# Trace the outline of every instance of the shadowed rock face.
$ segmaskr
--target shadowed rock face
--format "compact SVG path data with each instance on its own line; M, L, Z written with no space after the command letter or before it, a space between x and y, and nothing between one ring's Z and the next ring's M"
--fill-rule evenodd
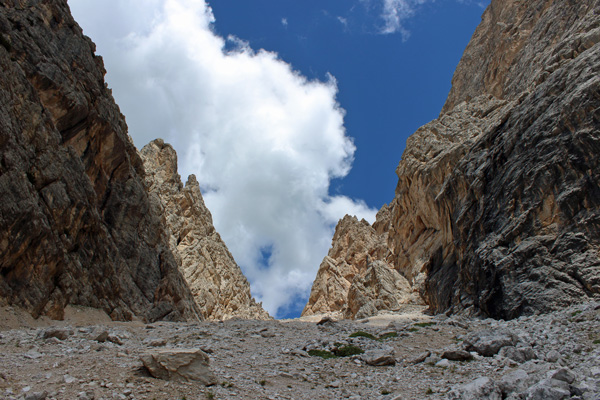
M146 171L146 182L151 196L156 198L162 207L159 213L164 217L164 225L169 232L171 249L176 257L185 278L204 317L211 320L220 320L233 318L256 319L271 319L268 313L251 296L250 287L240 268L213 226L211 213L205 206L198 183L194 175L190 175L184 188L177 170L177 156L175 150L161 139L157 139L144 147L140 152Z
M169 247L168 239L157 213L158 205L149 199L144 187L142 162L128 136L125 121L104 81L105 72L101 58L94 55L95 47L72 19L66 0L0 2L0 199L0 297L9 303L26 307L35 317L42 314L61 319L65 305L73 304L102 308L115 319L129 319L136 316L146 320L166 319L173 320L196 318L198 310Z
M394 200L381 211L373 227L380 235L387 234L388 262L407 279L414 290L419 290L435 313L450 310L503 318L553 310L600 295L600 162L598 156L600 148L600 1L494 1L486 11L455 73L451 92L439 118L421 128L409 138L397 170L399 180Z

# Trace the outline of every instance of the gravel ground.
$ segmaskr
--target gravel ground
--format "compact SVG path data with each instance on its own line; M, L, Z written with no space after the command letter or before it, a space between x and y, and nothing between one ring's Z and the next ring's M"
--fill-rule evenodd
M549 314L502 321L426 315L416 307L395 313L387 313L362 321L330 321L319 324L321 317L304 320L266 321L232 320L221 322L143 324L139 322L115 323L98 310L71 308L65 321L34 320L18 309L3 307L0 313L0 398L29 400L54 399L388 399L559 399L568 398L590 400L600 400L600 303L587 303ZM210 356L210 368L217 377L218 384L208 387L191 382L167 381L151 377L139 358L142 354L168 348L200 348ZM321 355L341 354L343 348L358 348L365 353L343 357L327 358L308 355L319 351Z

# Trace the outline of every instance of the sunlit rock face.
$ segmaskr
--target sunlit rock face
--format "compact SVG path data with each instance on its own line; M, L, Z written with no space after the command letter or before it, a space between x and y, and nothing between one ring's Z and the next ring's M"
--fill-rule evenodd
M178 267L155 204L145 190L143 165L128 135L125 120L105 83L102 58L94 55L95 47L72 18L66 0L48 2L28 1L0 3L0 200L0 296L2 302L26 307L34 316L45 315L59 319L63 316L65 305L72 304L104 309L113 319L126 320L136 317L148 321L159 319L174 320L198 319L199 311Z
M399 274L387 260L391 254L387 246L387 233L379 233L365 220L359 221L356 217L346 216L338 223L332 243L332 247L320 267L313 285L308 303L302 312L302 316L333 313L345 318L360 318L374 315L380 310L393 310L406 303L421 303L419 294L415 292L405 277ZM385 210L379 212L380 219L384 218Z
M169 232L171 250L176 257L185 278L204 317L211 320L221 320L233 318L258 319L271 319L268 313L251 296L249 283L213 226L211 213L205 206L198 183L194 175L190 175L184 187L177 171L177 155L174 149L159 138L143 147L140 153L146 172L146 182L150 195L160 203L159 214L163 216L165 225Z
M373 227L380 237L385 237L386 262L407 280L413 289L419 292L434 312L457 312L504 318L552 310L600 296L600 157L600 23L598 18L599 0L557 2L548 0L520 1L493 1L485 13L455 72L451 92L439 118L424 126L409 138L397 170L399 180L393 201L381 211ZM328 293L329 284L359 265L352 262L337 271L328 263L326 275L322 264L312 292ZM312 294L305 311L312 309L317 299ZM333 248L339 245L334 237Z

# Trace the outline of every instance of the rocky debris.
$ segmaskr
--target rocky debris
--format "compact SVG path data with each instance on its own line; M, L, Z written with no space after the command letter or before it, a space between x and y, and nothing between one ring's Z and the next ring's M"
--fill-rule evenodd
M400 313L385 314L392 323L376 324L377 317L366 323L348 320L323 325L295 320L282 322L232 319L222 322L175 323L157 322L152 324L107 322L100 325L83 326L75 321L68 321L52 327L73 331L65 340L42 338L46 327L12 329L0 331L0 351L3 367L0 373L0 398L8 400L24 399L28 395L46 392L46 400L73 399L199 399L213 397L219 399L368 399L412 399L485 398L483 394L513 400L531 398L565 398L584 400L597 400L600 396L600 312L599 303L587 303L544 315L526 316L507 321L439 315L432 317L422 314L413 324ZM194 381L158 379L149 374L140 357L158 351L150 345L156 338L166 338L169 350L210 349L210 370L216 378L215 385L207 387ZM494 356L484 357L475 352L471 361L457 361L442 357L447 351L464 349L464 338L486 331L511 332L518 339L513 348L531 347L539 357L520 363L503 356L503 347ZM95 340L100 331L121 338L121 345L108 341L101 343ZM562 356L558 362L547 362L544 355L557 350ZM371 357L387 361L385 366L370 365L367 361ZM332 358L307 354L312 350L328 351ZM353 349L344 356L335 356L342 348ZM31 358L24 356L35 352L42 356ZM271 332L273 336L263 337L260 332Z
M373 366L387 366L396 364L396 360L394 355L394 351L391 347L387 349L377 350L372 350L365 352L361 359L367 364Z
M502 393L496 384L489 378L485 377L481 377L470 383L459 387L450 392L448 396L448 400L479 400L483 399L490 400L502 400Z
M326 258L315 281L307 309L316 307L323 312L344 309L342 305L326 298L342 298L349 281L343 278L348 271L365 271L364 260L369 249L377 248L372 260L381 260L405 277L414 292L421 293L433 313L455 312L506 319L564 308L569 305L600 297L600 196L600 161L597 157L600 127L600 99L597 95L600 85L600 29L598 19L599 0L586 0L575 2L492 0L461 60L452 81L452 90L439 117L416 131L409 139L396 172L399 178L394 200L382 208L372 228L365 223L354 235L348 234L348 217L340 220L330 250L355 248L365 236L364 248Z
M391 265L384 260L390 255L386 245L387 233L380 234L364 220L359 221L356 217L346 216L338 223L332 243L332 247L322 263L313 284L308 302L301 315L306 316L323 313L336 313L345 318L365 318L376 314L380 310L397 310L403 303L423 304L419 294L415 292L406 278L393 269Z
M23 306L36 318L42 314L62 320L66 304L75 304L102 309L114 319L177 320L196 318L197 307L169 248L168 239L155 208L144 187L144 168L135 148L127 135L127 126L104 80L105 71L101 57L94 55L95 46L73 19L66 0L2 2L0 8L0 115L0 296L4 303Z
M493 356L499 352L502 347L509 346L513 346L517 343L517 339L513 333L505 330L500 330L494 329L492 330L487 330L470 333L463 341L466 350L471 351L475 351L481 355L487 357Z
M153 352L141 356L141 360L152 376L158 379L180 381L193 381L208 386L216 384L217 380L214 374L209 368L209 357L201 349L165 349Z
M163 222L169 232L171 249L179 264L184 276L205 319L218 320L233 318L262 319L271 319L268 313L251 296L249 283L214 227L210 211L205 206L198 183L194 175L190 175L184 187L177 171L177 154L171 145L167 144L161 139L157 139L145 146L140 153L146 172L145 181L150 194L160 206L158 213L164 217Z

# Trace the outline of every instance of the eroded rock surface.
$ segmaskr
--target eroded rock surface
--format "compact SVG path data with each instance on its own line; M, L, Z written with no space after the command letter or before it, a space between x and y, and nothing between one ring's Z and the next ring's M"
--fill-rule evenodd
M337 313L346 318L362 318L376 314L378 310L386 309L390 310L397 309L400 304L411 302L418 303L419 295L415 293L405 277L401 275L386 261L390 254L387 245L387 233L380 234L365 220L359 221L356 217L346 216L338 224L332 243L332 248L322 262L313 285L308 303L302 312L303 316L326 313Z
M66 0L51 1L0 1L0 168L0 297L4 303L22 305L35 316L46 315L61 319L67 304L78 304L102 309L115 319L126 320L136 316L145 320L197 318L197 308L169 247L168 237L144 188L142 162L128 136L125 120L105 83L102 58L94 55L95 47L72 18Z
M205 206L198 183L194 175L190 175L184 187L177 171L177 156L175 150L161 139L157 139L144 147L140 152L146 172L146 183L150 193L160 204L159 214L163 216L165 225L170 234L170 246L181 266L181 270L205 318L222 320L235 317L253 319L271 319L268 313L251 296L249 283L214 227L210 212Z
M523 314L546 312L600 296L600 161L596 155L600 150L600 1L594 0L573 2L492 0L454 75L452 90L439 118L424 126L409 138L397 170L399 180L394 200L381 211L373 227L380 237L387 236L385 246L379 246L386 255L384 261L406 278L413 289L421 293L434 312L464 312L499 318L513 318ZM317 279L318 292L327 293L327 281ZM328 276L343 276L342 269L338 274L330 267ZM314 307L312 293L307 308Z

